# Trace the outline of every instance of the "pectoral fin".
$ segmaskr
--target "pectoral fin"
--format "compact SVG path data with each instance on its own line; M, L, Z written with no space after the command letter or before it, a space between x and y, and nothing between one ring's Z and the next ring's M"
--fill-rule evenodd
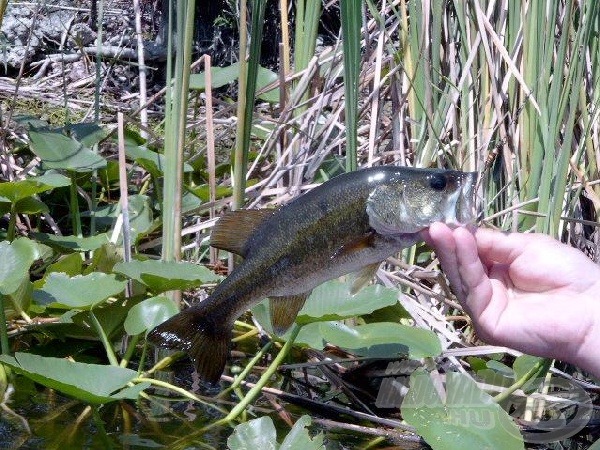
M364 267L359 271L355 275L351 288L350 292L353 296L355 294L366 284L374 277L381 263L377 262L378 263L371 264Z
M310 292L299 294L300 295L285 296L271 297L269 301L271 321L274 330L277 335L282 335L289 329L296 319L298 313L302 308Z
M264 220L271 216L275 210L271 209L257 209L255 210L239 210L231 211L223 215L216 223L211 234L210 242L213 247L228 251L245 257L245 250L246 244L249 238Z
M340 258L348 256L356 252L358 252L367 248L374 247L375 236L375 232L371 231L366 233L358 238L341 246L333 255L334 258Z

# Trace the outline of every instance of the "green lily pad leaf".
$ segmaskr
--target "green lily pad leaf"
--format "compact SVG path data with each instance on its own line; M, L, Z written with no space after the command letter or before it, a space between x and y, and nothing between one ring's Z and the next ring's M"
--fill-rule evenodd
M222 278L203 266L185 262L168 262L153 260L141 261L122 262L115 265L113 270L146 285L151 290L156 293L164 292L172 290L184 290L210 282L214 282Z
M20 316L21 311L27 311L29 312L32 299L33 284L28 277L24 277L20 286L15 291L10 294L5 296L4 307L4 312L7 319L13 319Z
M22 214L38 214L45 213L49 212L49 208L45 203L38 199L34 197L28 197L23 199L16 202L15 207L15 212Z
M325 449L323 442L323 435L319 434L313 438L310 437L306 428L311 423L311 419L307 414L298 419L280 446L276 442L276 431L272 419L266 416L243 423L236 426L232 435L228 438L227 445L230 450L272 449L287 450L293 450L297 449L308 450L321 450Z
M134 242L139 235L147 232L153 227L153 214L151 201L150 197L143 195L130 195L128 199L129 219L131 235ZM95 211L96 222L104 226L112 226L118 216L121 212L121 208L119 203L114 203L100 207ZM84 216L89 217L89 212L85 212Z
M398 291L379 285L371 285L364 288L353 295L350 293L352 282L342 282L335 280L331 280L315 288L298 314L297 323L304 324L316 321L325 321L338 320L370 313L378 309L398 303Z
M408 423L416 428L418 432L434 450L472 450L501 448L507 450L524 450L523 439L516 425L508 414L486 393L464 374L453 372L446 373L446 402L442 401L429 375L423 369L417 369L411 376L409 390L402 404L402 416Z
M223 67L211 67L211 87L214 89L224 86L233 82L239 77L239 63L237 62L229 66ZM205 90L206 86L205 76L205 72L201 72L190 75L189 85L190 89L199 90Z
M80 172L84 172L102 168L106 166L106 160L92 150L76 140L63 134L61 130L53 130L46 128L42 128L28 131L31 142L31 149L36 155L42 159L45 167L57 169L66 169Z
M25 238L18 238L11 243L7 241L0 242L0 261L3 261L0 265L0 294L5 295L9 295L15 292L22 284L24 280L29 279L29 269L32 263L42 256L39 246L32 240Z
M112 273L115 264L123 260L121 249L111 242L107 242L100 247L99 249L95 250L92 260L88 267L84 270L83 274L88 274L94 272Z
M296 323L303 325L315 322L328 322L368 314L385 307L398 304L398 291L378 285L372 285L362 289L354 295L350 293L352 281L341 282L336 280L331 280L315 288L296 318ZM272 333L273 329L270 320L268 300L264 300L252 308L253 314L265 329Z
M440 355L442 350L440 342L435 333L429 330L393 323L369 323L361 326L351 326L340 323L333 327L325 327L321 329L322 337L329 342L344 348L351 349L357 354L365 356L382 356L407 352L411 358L435 357Z
M57 173L48 173L42 176L11 182L0 183L0 200L15 203L28 197L59 187L69 186L70 179Z
M238 425L234 429L232 435L228 438L227 443L228 448L232 450L247 450L254 449L277 450L276 434L276 430L271 417L264 416Z
M100 126L96 123L84 122L83 123L71 124L64 128L78 141L85 146L90 148L107 138L110 134L109 130Z
M229 66L223 67L211 67L211 87L215 89L231 83L238 79L239 75L239 61ZM257 76L256 91L260 91L268 85L278 80L278 75L274 72L259 65ZM190 89L199 90L205 90L206 87L205 72L195 73L190 75ZM278 88L274 88L258 96L268 102L275 103L279 102L279 93Z
M126 154L154 176L157 177L161 176L164 170L165 164L165 157L161 154L151 150L142 145L126 146ZM192 172L193 168L189 164L184 162L183 169L184 172Z
M41 233L33 233L35 239L53 248L63 251L72 251L79 252L96 250L109 241L108 235L104 233L89 237L63 236L58 236L53 234Z
M135 241L139 235L147 232L152 227L153 221L153 214L150 197L143 195L133 195L129 197L129 204L130 228L133 240Z
M38 303L55 307L82 308L89 308L102 302L113 296L117 295L125 289L126 282L117 280L115 274L106 274L99 272L94 272L88 275L79 275L72 278L63 273L50 273L47 278L43 288L34 292L34 298Z
M66 359L47 357L24 353L16 353L14 357L0 356L0 361L34 381L45 386L59 391L67 395L92 404L102 404L121 399L136 399L144 385L140 388L128 388L127 384L137 377L137 371L120 367L73 362Z
M59 260L49 266L46 271L47 274L54 272L61 272L66 274L69 276L73 276L81 274L83 263L82 259L81 254L77 253L73 253L66 255L62 256Z
M185 191L182 197L181 205L182 213L187 214L191 214L192 211L197 210L203 206L203 203L193 192Z
M302 415L296 422L280 446L279 450L294 450L298 449L309 450L320 450L325 449L323 442L323 436L322 432L313 438L310 437L306 428L311 424L311 418L307 415Z
M92 313L100 324L103 331L110 338L114 337L118 339L117 332L120 337L123 333L123 324L130 309L134 306L133 299L126 302L113 302L91 310L69 310L77 312L70 317L65 315L61 316L61 321L68 321L80 326L81 330L91 330L96 339L98 336L91 317Z
M125 331L130 335L136 335L151 329L178 313L179 311L176 305L171 299L164 296L157 296L145 300L133 306L129 311L124 324Z
M206 183L198 186L193 187L189 187L188 190L198 197L198 198L204 202L210 201L210 194L209 187ZM232 187L222 186L216 186L216 190L215 195L216 199L221 199L232 195L233 191Z

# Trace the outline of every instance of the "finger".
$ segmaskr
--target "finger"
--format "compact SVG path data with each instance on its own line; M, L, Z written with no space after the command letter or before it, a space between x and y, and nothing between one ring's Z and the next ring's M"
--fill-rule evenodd
M457 259L457 268L461 281L462 288L467 295L462 299L463 305L472 316L478 318L490 304L493 295L492 284L489 278L486 270L479 256L477 243L475 237L467 230L463 228L454 229L455 252Z
M464 299L465 295L457 268L458 264L453 233L452 230L442 223L434 223L429 228L428 232L425 237L427 243L434 248L443 270L451 285L457 297Z
M484 263L496 262L504 264L510 264L521 254L523 249L531 243L533 234L515 233L505 233L490 229L478 228L475 234L479 254Z

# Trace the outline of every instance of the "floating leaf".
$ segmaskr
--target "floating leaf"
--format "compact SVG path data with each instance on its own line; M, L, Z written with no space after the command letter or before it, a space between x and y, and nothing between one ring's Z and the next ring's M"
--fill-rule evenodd
M271 417L264 416L257 419L254 419L236 426L232 434L227 441L228 448L232 450L252 450L256 449L267 450L277 450L276 434L276 430Z
M236 426L232 435L228 438L227 445L230 450L243 450L266 449L293 450L297 449L308 450L320 450L325 449L323 442L323 435L319 434L312 439L309 435L306 428L311 423L311 419L307 414L298 419L279 447L276 440L276 431L272 419L266 416L243 423Z
M206 183L195 187L190 187L189 190L191 192L204 202L208 202L210 199L210 194L209 187ZM232 187L224 186L216 186L216 190L215 195L216 199L221 199L232 195L233 191Z
M280 447L279 450L294 450L298 449L307 450L318 450L325 449L323 442L323 435L320 433L313 438L310 437L306 428L311 424L311 418L307 415L302 415L296 422L285 438Z
M136 145L134 146L126 146L126 154L154 176L157 177L162 176L165 165L165 159L164 155L151 150L142 145ZM189 164L184 162L183 167L183 172L192 172L193 168Z
M501 448L505 450L519 450L524 449L523 439L516 425L508 414L487 394L477 387L473 381L461 373L451 372L446 373L446 401L442 401L428 373L418 368L412 375L410 381L410 388L402 404L402 416L408 423L416 428L418 432L434 450L473 450Z
M16 371L36 382L50 388L55 389L65 394L91 404L102 404L121 399L136 399L140 391L149 385L143 384L128 388L128 384L137 377L137 372L133 370L114 366L79 363L59 358L44 357L32 354L22 353L16 353L14 357L0 356L0 362L8 365Z
M321 332L323 339L335 345L352 350L359 355L370 356L380 356L401 353L406 353L405 348L411 358L435 357L441 354L441 344L436 334L429 330L395 323L369 323L361 326L351 326L339 323L332 327L322 327ZM386 346L379 349L378 346Z
M0 201L7 201L11 203L15 203L28 197L59 187L69 186L70 182L69 178L57 173L48 173L42 176L16 181L0 183Z
M77 253L72 253L67 255L63 256L56 262L48 266L46 273L48 274L52 272L61 272L66 274L69 276L73 276L81 274L83 263L81 254Z
M110 134L109 130L95 123L89 122L82 122L84 123L70 124L65 127L68 132L78 141L85 146L90 147L90 148L96 144L107 138Z
M130 335L136 335L145 331L153 328L179 312L179 311L172 299L162 296L158 296L147 299L133 306L129 311L124 324L125 331Z
M5 295L9 295L15 292L21 285L25 279L29 280L29 269L32 263L41 256L40 247L33 241L26 238L18 238L11 243L7 241L0 242L0 261L3 261L0 265L0 294Z
M99 248L103 245L109 242L108 236L104 233L89 237L63 236L58 236L53 234L41 233L33 233L32 235L39 241L53 248L78 252L89 251L95 250Z
M229 66L223 67L211 67L211 87L214 89L227 85L237 80L239 76L239 61ZM259 65L257 75L256 88L257 92L260 91L268 85L278 80L278 75L272 71ZM189 85L190 89L201 90L205 90L206 86L205 75L204 71L199 73L190 75ZM277 88L272 89L259 95L260 98L268 102L275 103L279 101L279 93Z
M221 278L205 267L187 262L168 262L153 260L141 261L122 262L115 265L114 271L122 274L130 278L138 281L144 284L154 292L158 293L173 290L185 290L190 288L199 286L205 283L216 281Z
M42 128L29 131L29 137L31 141L31 149L36 155L42 159L45 167L59 169L65 169L77 171L89 171L102 168L106 166L106 160L86 146L74 139L64 134L60 129L54 130L47 128Z
M45 203L38 199L34 197L27 197L15 203L15 212L21 214L38 214L45 213L49 212L49 208Z
M117 280L115 274L107 274L99 272L94 272L87 275L79 275L72 278L63 273L50 273L47 278L43 288L34 292L34 298L39 304L48 305L53 307L90 308L95 305L104 301L110 297L117 295L125 289L126 282Z
M370 313L378 309L398 303L398 291L379 285L371 285L362 289L352 296L350 292L352 284L349 280L343 283L336 280L331 280L315 288L298 315L296 322L300 324L304 324L316 321L325 321L338 320Z

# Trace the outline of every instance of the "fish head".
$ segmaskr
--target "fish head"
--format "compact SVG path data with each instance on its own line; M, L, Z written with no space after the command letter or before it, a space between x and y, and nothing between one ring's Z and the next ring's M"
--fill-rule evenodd
M368 197L366 210L369 217L370 226L378 233L384 235L400 235L417 233L435 222L442 222L454 227L474 222L476 217L475 198L475 187L477 179L477 172L464 172L452 170L430 169L413 169L409 171L398 172L397 176L392 176L374 188Z

